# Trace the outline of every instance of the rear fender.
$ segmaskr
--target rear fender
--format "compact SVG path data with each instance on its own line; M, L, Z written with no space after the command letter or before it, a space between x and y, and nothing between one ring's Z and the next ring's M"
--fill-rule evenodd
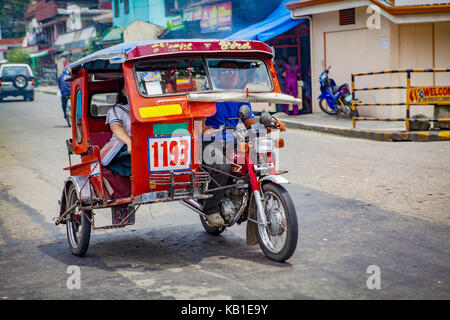
M283 177L279 175L269 175L262 177L259 181L259 183L261 186L266 183L270 182L281 185L282 184L289 184L290 182L290 181Z

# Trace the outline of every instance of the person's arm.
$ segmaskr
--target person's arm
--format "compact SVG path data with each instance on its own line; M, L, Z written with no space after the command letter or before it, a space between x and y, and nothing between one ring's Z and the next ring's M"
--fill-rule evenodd
M127 145L128 153L131 154L131 139L121 124L116 122L117 123L113 123L110 125L111 129L111 130L116 138Z
M251 127L251 125L255 124L255 121L253 117L249 118L243 121L244 124L247 129Z

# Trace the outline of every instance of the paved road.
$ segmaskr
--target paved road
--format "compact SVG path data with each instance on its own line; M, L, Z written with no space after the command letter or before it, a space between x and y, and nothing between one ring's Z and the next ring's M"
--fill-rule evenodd
M205 233L196 215L177 203L167 203L139 209L134 226L119 230L94 232L87 257L78 258L70 254L63 226L57 227L52 222L58 211L57 201L68 173L61 170L68 162L64 141L72 132L65 126L57 97L38 93L34 102L11 100L0 104L0 252L0 299L407 299L450 299L450 225L449 166L450 142L420 143L392 143L353 139L291 129L285 136L287 148L280 154L280 166L290 171L288 177L292 183L287 187L293 197L298 213L300 234L296 253L287 263L281 264L267 260L258 247L248 247L245 243L245 226L233 227L217 238ZM78 266L81 273L81 289L67 289L68 266ZM378 266L381 274L381 289L367 289L368 266ZM105 211L104 222L108 223L109 215Z

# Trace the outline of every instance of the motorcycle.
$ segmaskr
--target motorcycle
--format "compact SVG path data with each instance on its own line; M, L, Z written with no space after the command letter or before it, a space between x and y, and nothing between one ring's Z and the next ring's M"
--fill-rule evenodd
M226 153L228 159L233 159L232 170L231 174L212 168L202 163L201 169L210 173L212 170L220 173L229 176L228 185L218 187L227 189L225 197L220 200L220 213L226 223L221 227L213 227L208 225L203 211L204 201L195 199L184 200L182 203L199 214L202 225L208 233L219 236L227 227L247 221L247 245L259 244L265 255L269 258L276 261L284 261L291 257L296 248L298 237L298 225L295 207L289 194L282 184L290 182L277 174L272 157L272 149L283 147L282 139L274 139L266 133L274 129L280 129L276 118L266 112L261 114L260 124L252 125L248 130L224 126L214 131L222 137L225 130L227 135L233 134L234 147ZM249 107L245 105L240 108L240 118L245 119L250 113ZM205 192L208 193L214 191L207 186Z
M355 109L354 116L352 111L352 94L349 89L348 84L344 84L340 86L337 86L334 80L329 77L329 71L331 67L330 66L322 72L319 78L320 86L321 93L318 98L319 100L319 105L322 111L330 115L336 115L342 112L351 117L353 116L357 117L359 116L358 109Z

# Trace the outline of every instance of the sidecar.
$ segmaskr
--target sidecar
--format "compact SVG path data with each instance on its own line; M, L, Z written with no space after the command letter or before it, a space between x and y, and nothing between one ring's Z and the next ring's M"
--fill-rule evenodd
M205 191L210 180L209 174L199 169L200 140L202 133L202 121L216 113L216 101L234 101L299 103L281 94L272 64L273 52L265 43L254 41L195 41L174 40L170 41L147 41L122 44L96 52L67 66L71 79L71 109L72 137L66 141L70 166L64 168L69 174L62 191L59 215L56 219L56 224L66 224L69 245L73 255L84 256L89 246L91 230L124 227L134 223L134 214L139 205L191 199L204 199L212 196ZM107 111L115 106L119 79L123 77L128 94L129 114L131 121L131 176L127 178L113 173L102 165L102 152L113 135L106 118ZM242 86L231 92L217 87L214 78L221 60L233 59L242 66ZM128 216L121 221L104 226L96 227L94 221L96 208L128 208Z

